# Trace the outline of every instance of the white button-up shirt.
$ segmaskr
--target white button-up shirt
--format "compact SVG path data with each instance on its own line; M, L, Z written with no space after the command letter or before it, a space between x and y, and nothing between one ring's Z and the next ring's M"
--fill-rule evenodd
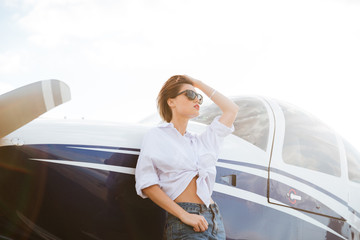
M234 131L234 126L230 128L219 122L217 116L201 135L196 135L186 132L184 136L179 133L174 127L172 123L164 123L150 130L144 137L135 172L137 194L144 198L148 197L142 191L142 189L158 184L163 191L173 200L177 198L186 188L193 178L198 175L196 182L197 186L197 194L207 207L210 205L216 174L216 163L218 158L220 145L223 140L223 138Z

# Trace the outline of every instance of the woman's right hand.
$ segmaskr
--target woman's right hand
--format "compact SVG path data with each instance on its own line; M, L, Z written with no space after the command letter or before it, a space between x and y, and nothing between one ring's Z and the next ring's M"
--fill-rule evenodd
M192 226L195 232L203 232L207 230L208 228L208 224L206 220L203 216L195 214L188 213L186 212L180 219L182 222L188 225Z
M195 214L191 214L187 212L165 194L161 188L156 184L143 189L142 188L143 193L151 199L155 203L171 214L177 217L185 224L189 225L193 227L194 231L199 232L205 232L208 228L208 224L206 220L203 216Z
M192 82L193 86L197 88L198 88L200 81L201 80L199 80L187 75L183 75L183 77Z

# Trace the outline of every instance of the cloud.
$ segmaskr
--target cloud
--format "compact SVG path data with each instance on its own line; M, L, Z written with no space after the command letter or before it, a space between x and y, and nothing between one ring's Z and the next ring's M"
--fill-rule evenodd
M12 8L19 8L21 13L15 18L26 35L24 47L19 55L17 49L8 54L0 55L0 72L16 72L20 67L27 69L27 75L37 79L58 78L71 82L73 86L86 86L92 91L84 91L79 87L79 106L93 106L96 102L105 101L101 105L120 104L127 101L133 92L146 98L154 97L163 80L173 74L184 73L200 78L226 94L256 94L270 96L286 100L327 118L333 114L332 107L327 108L322 105L334 106L338 100L335 96L357 96L354 84L359 81L360 49L360 14L360 4L355 2L312 0L297 2L283 0L269 1L261 0L247 1L227 0L222 2L209 0L189 1L158 0L154 1L136 0L127 1L107 0L102 1L90 0L7 0ZM144 108L144 103L137 103L135 99L130 106L120 106L126 110ZM106 96L101 96L93 103L88 103L84 100L91 97L94 91L99 95L106 91ZM96 83L93 87L88 82Z
M2 82L0 82L0 95L8 92L13 90L14 89L16 88L10 84Z
M54 0L51 1L43 0L37 1L28 1L28 5L31 6L27 14L20 18L19 22L29 33L31 41L39 46L54 47L65 44L70 44L74 41L81 41L85 39L90 39L94 41L102 38L113 37L117 38L120 36L125 38L134 31L142 32L140 20L135 17L142 13L143 7L135 2L113 1L109 0L100 2L95 0L66 0L62 1ZM130 14L135 13L135 16Z
M23 70L21 66L21 55L17 54L7 53L3 53L5 54L0 54L0 74L6 75L4 74L10 74L18 72Z

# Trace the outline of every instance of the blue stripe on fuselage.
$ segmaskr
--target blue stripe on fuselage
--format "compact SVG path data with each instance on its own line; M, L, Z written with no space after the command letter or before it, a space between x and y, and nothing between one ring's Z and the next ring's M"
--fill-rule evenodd
M92 149L100 148L106 150L135 151L140 152L140 149L134 148L111 147L107 146L79 145L53 144L36 144L34 145L25 145L22 147L28 147L47 153L57 159L95 163L99 163L112 165L135 168L138 156L134 154L118 153L84 149L80 148L86 148ZM253 192L262 196L267 197L267 178L260 177L252 174L231 169L231 171L220 175L220 173L224 168L217 166L218 173L216 180L217 183L226 184L221 180L221 176L232 173L241 174L243 183L247 182L250 184L242 184L239 182L236 187L248 191ZM300 182L309 186L323 193L347 207L347 202L328 191L308 181L278 169L272 169L272 171ZM229 160L219 159L218 161L220 162L247 167L264 171L268 171L267 167L259 165L241 162ZM360 213L351 208L351 211L355 213L355 215L360 216ZM284 185L289 186L285 183L278 183Z
M338 197L330 192L312 183L301 178L284 171L274 168L272 168L271 171L287 177L307 185L327 195L342 204L347 206L347 202ZM254 164L245 163L236 161L226 160L219 159L218 161L221 162L228 163L236 165L244 166L262 170L267 171L268 171L268 168L266 167Z

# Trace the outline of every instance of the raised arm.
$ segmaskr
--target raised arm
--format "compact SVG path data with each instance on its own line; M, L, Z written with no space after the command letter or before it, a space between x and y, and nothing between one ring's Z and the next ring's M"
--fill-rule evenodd
M229 127L231 127L234 122L238 112L239 108L234 102L216 90L199 80L186 75L183 75L186 77L191 81L193 82L193 86L199 89L204 93L220 108L223 113L220 118L219 121L225 125Z

